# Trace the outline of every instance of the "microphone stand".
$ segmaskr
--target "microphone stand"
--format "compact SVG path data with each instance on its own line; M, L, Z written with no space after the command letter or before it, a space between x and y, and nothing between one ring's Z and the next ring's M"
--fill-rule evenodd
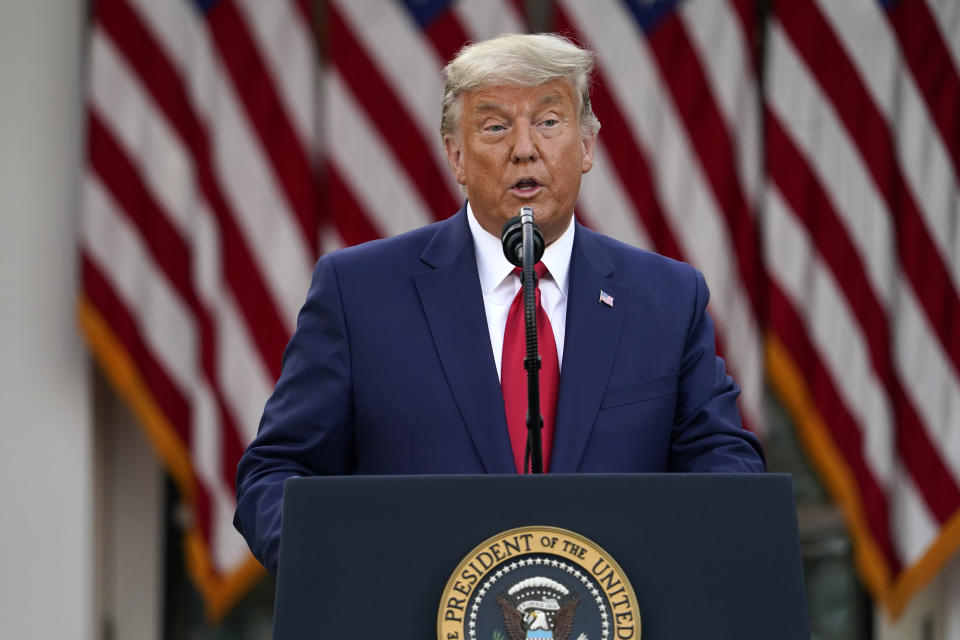
M534 266L542 257L545 247L543 236L534 223L534 216L532 208L523 206L519 214L506 222L501 233L501 238L505 257L514 265L521 268L523 293L526 354L523 365L527 372L527 399L528 408L526 419L528 434L524 459L524 471L537 474L543 473L542 429L543 419L540 410L539 377L541 361L538 351L538 342L536 312L536 293L537 281Z
M520 215L522 231L522 285L524 293L524 308L526 351L524 364L527 374L528 409L526 420L528 435L525 459L525 471L528 462L530 473L543 474L542 426L543 420L540 408L539 375L541 364L538 348L538 339L536 319L536 295L537 281L534 265L536 261L534 254L534 229L533 212L530 207L522 207Z

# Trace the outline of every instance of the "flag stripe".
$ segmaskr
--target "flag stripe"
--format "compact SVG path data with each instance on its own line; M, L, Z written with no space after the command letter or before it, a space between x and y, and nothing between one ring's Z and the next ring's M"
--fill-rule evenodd
M890 497L892 538L897 547L898 554L906 564L913 564L919 561L935 541L939 530L939 524L926 507L925 503L910 476L901 469L896 469L895 474L899 481L891 484L888 489Z
M87 296L97 307L109 313L114 334L137 364L144 379L151 386L156 402L172 425L178 425L177 436L192 452L203 435L191 424L196 405L186 394L194 388L194 379L189 367L191 336L191 320L175 301L175 294L167 289L167 283L150 268L139 238L125 220L111 213L116 209L108 203L106 194L92 178L86 182L85 195L89 204L84 226L87 250L82 257L82 275ZM197 477L188 488L199 510L193 514L197 525L204 536L209 536L213 526L212 516L213 504L208 488ZM122 262L130 267L130 271L118 272L110 269L111 264ZM180 343L171 343L170 336L176 333L188 338ZM158 351L157 345L170 345L175 348Z
M234 478L237 458L233 462L232 470L227 466L228 452L232 449L229 438L224 438L224 429L229 425L228 418L203 378L196 382L191 390L193 394L192 405L193 440L191 446L191 459L198 479L209 493L211 501L210 527L205 536L209 543L213 565L217 571L229 570L231 564L242 560L237 555L238 550L243 550L244 545L238 540L232 524L234 505Z
M225 279L237 298L262 357L274 377L279 376L279 363L286 341L287 332L278 314L258 269L254 265L252 258L214 177L206 134L191 106L181 81L165 55L141 21L123 0L105 0L98 5L98 21L118 47L125 52L127 59L141 77L149 79L145 86L193 156L199 185L221 227L225 267Z
M396 0L382 2L378 0L353 0L345 2L339 0L330 4L335 7L343 23L349 27L353 39L366 53L366 59L377 69L383 90L389 91L389 98L404 106L404 127L415 129L422 141L424 162L430 155L442 181L433 186L439 190L443 183L456 202L460 200L459 187L447 168L447 161L438 134L439 115L438 108L444 85L441 71L444 62L426 39L417 23L409 18L409 12ZM354 66L355 61L348 57L332 56L332 64L340 69Z
M773 283L787 288L820 355L830 384L841 395L862 435L865 460L888 500L888 518L861 522L857 513L868 500L863 479L846 483L827 439L837 440L842 418L817 399L813 409L804 408L788 385L793 374L772 340L768 341L774 387L785 397L817 464L853 525L859 566L872 593L894 617L957 548L960 489L960 436L956 420L960 407L956 354L948 349L956 342L959 234L953 213L960 199L955 162L933 107L953 81L938 86L923 79L919 69L954 69L945 46L916 47L927 57L910 62L902 11L895 1L880 3L842 3L803 0L774 3L765 57L767 195L764 210L764 245ZM784 345L797 328L773 317L770 325ZM898 564L873 551L884 538L891 541ZM938 10L935 0L914 0L909 11ZM801 241L809 245L806 256L790 256ZM868 371L854 354L869 349Z
M102 268L114 291L136 315L144 342L153 350L153 354L182 394L188 395L197 377L193 365L196 338L195 321L181 301L175 290L156 267L135 228L118 209L109 193L95 175L90 174L82 184L82 195L87 211L81 230L88 254ZM130 264L131 268L126 270L109 269L110 265L118 263Z
M745 387L741 400L746 422L759 425L761 410L762 352L755 317L735 274L734 252L725 247L729 234L715 204L709 185L695 169L681 179L680 167L686 169L696 162L686 144L678 143L676 135L683 137L682 128L670 111L671 103L659 86L653 66L637 66L645 57L646 48L630 39L638 33L619 2L607 2L589 7L573 2L558 5L555 25L598 51L600 67L592 99L594 108L604 127L601 136L612 156L624 187L630 190L642 185L635 169L649 167L649 192L653 206L635 202L633 209L659 252L692 262L706 273L711 287L711 309L715 314L719 341L728 345L729 369ZM655 243L657 223L647 222L651 213L659 214L663 230L678 243L669 252ZM616 158L617 151L624 148L635 149L636 159ZM656 148L658 152L657 164L649 164L643 149ZM617 69L622 60L629 60L632 67L608 75L604 69ZM602 218L597 229L607 231ZM682 233L686 229L698 229L698 233ZM685 247L678 246L681 238Z
M749 68L755 72L760 69L759 50L760 35L763 31L759 27L760 20L754 0L727 0L733 10L741 29L740 35L744 40L744 50L748 53Z
M934 20L939 27L954 67L960 69L960 38L955 36L960 32L960 5L953 0L928 0L927 5Z
M239 98L221 66L213 61L214 71L208 90L215 107L216 122L211 127L210 148L212 166L236 225L264 282L279 316L284 322L284 336L293 330L293 319L300 308L306 282L298 276L309 272L314 262L312 253L308 250L284 196L272 176L268 158L259 145L256 135L239 102Z
M952 161L955 181L960 182L960 100L960 79L955 68L951 63L950 53L928 8L924 2L901 1L892 4L887 16L900 44L902 51L929 111L931 118L936 125Z
M576 207L577 219L599 231L695 264L708 278L718 349L740 386L743 420L764 434L764 368L853 530L857 562L872 592L895 613L960 544L960 324L960 167L958 156L960 81L960 11L953 0L881 0L841 3L824 0L777 0L761 7L753 0L638 2L631 0L562 1L545 5L564 32L595 48L599 64L591 99L604 128ZM467 41L525 29L524 0L392 0L152 2L148 0L100 0L91 32L88 169L82 186L81 254L86 265L79 322L108 378L130 402L191 505L194 484L201 492L203 526L187 534L189 565L213 615L222 614L254 577L244 544L231 527L233 467L255 429L305 292L319 242L328 250L403 232L449 216L463 199L437 135L444 63ZM327 36L323 71L313 49L316 36ZM321 6L325 34L314 31L313 12Z
M683 2L677 12L690 41L692 57L701 62L708 93L715 97L717 110L721 114L734 157L737 174L748 209L752 212L757 205L761 187L760 121L758 111L756 66L749 49L755 31L743 31L738 38L738 31L756 27L742 23L743 18L734 11L729 0L717 2Z
M275 85L279 100L276 104L284 106L294 132L296 141L310 161L310 170L316 153L316 117L313 100L316 89L314 78L315 53L311 18L303 19L295 5L284 2L265 3L260 0L235 0L237 8L243 17L241 22L247 26L256 49L263 52L263 61L270 78ZM314 205L311 214L311 219L318 214L315 199L315 193L307 194ZM308 248L315 249L315 239L307 235ZM313 229L306 229L305 233L312 233Z
M444 64L453 58L462 46L469 38L456 14L448 7L440 12L433 19L423 30L424 35L434 48L440 61Z
M526 23L526 11L523 5L524 0L460 0L451 6L456 13L464 30L469 34L469 40L476 41L492 38L505 33L521 33L527 30Z
M929 325L909 284L904 279L889 249L894 245L894 231L883 199L875 190L855 148L825 97L819 91L780 29L774 29L767 48L776 62L776 72L771 74L769 98L771 106L787 129L792 130L796 142L831 199L866 268L870 283L876 296L887 310L893 333L883 338L896 347L895 356L900 378L938 449L945 451L955 451L960 433L950 427L950 416L957 407L960 396L960 384ZM947 455L944 460L952 468L954 477L960 477L960 458Z
M292 320L300 306L306 282L293 274L309 273L313 259L293 214L271 172L269 161L258 145L256 133L244 113L232 82L225 76L223 64L210 41L208 28L203 18L186 3L162 3L134 0L127 3L136 8L175 73L180 73L181 87L192 111L186 115L203 128L198 132L205 136L199 148L226 207L226 213L232 216L260 273L277 309L278 317L287 321L283 329L284 335L293 329ZM153 78L142 75L142 82L148 86ZM261 11L278 4L261 4Z
M760 152L760 119L758 115L757 75L750 49L756 31L749 31L730 2L686 2L678 6L676 14L689 40L691 57L702 67L705 93L714 97L714 106L732 153L731 170L725 174L727 179L736 181L746 209L752 221L759 200L762 174L762 156ZM740 400L746 426L763 428L763 354L759 319L744 292L739 273L725 241L717 244L724 255L714 255L709 263L714 288L710 308L714 313L718 333L727 340L728 350L724 350L718 341L718 354L730 356L729 370L743 389ZM753 241L758 262L762 268L759 229L755 228ZM724 231L724 239L736 235L727 227ZM718 284L716 274L722 275Z
M439 187L446 184L448 179L440 171L424 141L410 124L412 118L394 95L389 85L354 37L350 29L341 17L334 3L328 3L331 54L335 60L350 60L350 65L340 64L338 69L345 83L356 97L357 102L367 114L369 121L375 124L378 131L391 150L398 165L405 167L405 172L436 219L444 219L457 210L458 206L448 191Z
M923 302L928 318L934 319L937 312L948 319L960 307L952 306L949 299L936 301L937 311L931 315L931 293L943 288L950 289L949 280L921 221L899 173L888 137L883 149L872 149L866 136L886 136L887 129L863 89L828 26L812 6L804 2L804 13L794 13L802 2L782 4L788 8L781 18L787 33L817 78L830 94L839 114L856 142L878 188L884 182L877 178L878 167L874 158L868 157L871 152L886 156L886 165L883 169L890 181L900 185L895 191L900 200L891 204L901 259L919 297ZM898 412L898 416L911 416L907 424L899 424L898 435L907 430L914 437L909 440L901 438L907 448L900 452L929 505L942 523L960 506L960 491L923 428L915 423L915 412ZM802 47L813 47L814 37L822 52L830 53L830 61L811 61L813 54ZM894 405L902 409L905 398L899 384L890 388ZM934 326L942 340L950 337L950 326ZM857 116L846 106L853 101L867 111ZM799 19L809 23L801 29L794 24ZM917 255L925 243L927 256ZM838 100L836 95L853 92ZM844 66L843 72L833 71ZM856 127L868 126L868 131ZM850 89L855 83L859 89Z
M216 383L214 372L214 356L216 349L216 336L207 310L202 307L190 282L191 260L190 252L145 188L132 164L116 144L95 113L90 112L89 163L118 205L117 212L133 225L151 255L153 263L159 267L166 281L186 306L183 316L189 311L196 327L198 351L203 372L212 388L210 403L214 404L219 414L213 427L218 433L212 436L226 443L232 457L226 458L219 477L224 486L232 491L236 465L242 452L236 428L229 415L223 395ZM182 365L178 376L181 388L187 393L198 384ZM198 439L196 427L191 433L190 442L195 451ZM170 417L172 424L182 424L183 415L175 415ZM202 460L214 464L222 458L218 456Z
M131 156L141 157L162 158L162 161L142 162L137 165L157 202L171 217L170 222L184 238L190 234L192 219L188 205L194 201L196 188L189 154L144 91L140 82L121 54L102 30L95 27L90 48L91 63L97 68L90 81L90 93L87 108L101 115L101 120L109 120L111 132ZM120 104L132 114L123 118L110 117Z
M849 303L849 307L859 324L858 328L867 344L875 374L882 383L890 385L895 377L887 336L889 330L886 313L873 293L866 274L866 270L853 243L847 234L823 188L784 130L775 114L768 110L766 138L770 174L779 192L809 236L817 239L817 254L826 264Z
M314 200L313 173L309 160L286 114L287 110L277 94L273 81L245 23L232 0L220 0L207 15L210 34L223 61L246 113L258 136L260 145L270 160L274 177L280 185L300 225L304 242L310 255L315 256L317 214Z
M196 312L202 311L191 282L191 256L190 251L183 239L144 185L136 168L114 139L97 112L90 110L88 121L88 157L90 165L116 201L129 221L137 227L156 264L160 267L183 301ZM200 324L209 328L209 319L203 311Z
M88 256L82 256L82 276L86 293L97 308L109 313L115 333L140 368L140 372L148 386L153 390L154 396L176 430L179 438L189 447L191 440L189 425L190 407L186 399L161 366L157 363L141 340L137 325L131 318L125 307L114 294L96 266Z
M739 181L735 175L736 156L724 121L711 94L701 65L679 16L673 13L661 21L656 30L647 39L665 85L669 90L695 151L725 219L734 248L741 279L756 316L763 318L762 292L764 275L760 259L757 230L753 216L748 207Z
M918 89L903 58L894 33L875 1L856 8L835 3L819 3L820 11L844 44L852 66L858 74L868 95L887 124L900 171L932 241L939 250L948 272L952 275L954 288L960 287L960 265L946 261L957 255L960 241L948 219L940 213L955 207L960 197L955 183L952 162Z
M329 161L341 170L341 175L363 206L368 220L387 235L394 235L433 221L429 208L420 196L421 192L409 181L402 162L392 154L377 134L376 125L367 118L352 94L344 85L340 74L332 69L326 76L328 91L326 109L329 127L328 140L330 144Z
M327 176L329 183L329 204L337 230L343 241L347 246L357 244L384 237L374 226L366 215L349 188L334 165L330 162L327 166Z
M639 148L637 142L611 96L602 70L598 70L591 98L593 109L602 123L604 144L613 162L613 167L632 202L634 210L640 218L655 251L676 259L682 259L682 253L663 212L663 208L656 197L652 179L645 155ZM593 49L590 43L571 21L561 3L556 8L555 27L558 31L571 34L574 39Z
M900 451L909 470L917 479L918 486L940 521L944 522L960 505L960 494L948 470L927 436L915 409L908 400L893 366L888 339L891 334L885 312L873 294L856 251L817 181L787 137L774 114L767 112L770 174L798 217L811 233L819 237L818 250L832 270L837 281L843 288L870 348L871 358L878 377L884 385L894 409Z
M81 252L84 278L79 316L83 331L112 384L131 405L190 507L185 556L211 617L221 616L261 574L233 525L235 470L244 446L255 433L260 411L279 370L282 353L300 307L319 240L317 178L312 162L316 146L313 34L307 4L293 0L264 3L223 0L200 7L198 3L100 0L91 33L88 172L83 184Z
M895 573L901 566L889 535L889 508L885 494L872 475L862 454L862 440L857 425L830 382L832 376L824 366L807 336L802 323L792 304L776 284L771 284L768 290L769 318L806 380L811 383L810 392L823 415L829 416L831 433L838 448L842 453L856 481L861 494L864 516L890 570Z
M790 131L794 142L825 189L864 262L871 285L886 308L899 294L893 289L895 260L890 251L878 251L875 247L892 247L895 241L893 225L882 197L873 187L873 183L855 145L824 94L781 29L773 27L768 47L776 63L776 73L771 74L767 104L785 130Z
M883 118L870 98L830 27L809 0L778 3L778 17L786 32L809 67L831 98L833 104L860 151L861 155L873 178L877 189L884 197L890 208L896 232L898 256L923 305L926 315L955 367L960 371L960 333L954 329L960 324L960 301L936 246L927 230L898 165L891 137Z
M81 256L81 273L85 292L96 307L108 315L115 334L136 364L146 383L150 388L158 404L177 430L178 435L188 448L191 440L188 430L182 427L189 424L190 405L153 357L150 351L141 340L138 325L125 306L114 294L99 269L88 256ZM191 489L196 511L195 516L199 528L206 537L210 530L210 499L203 486L196 482Z
M135 112L143 115L139 121L110 123L114 131L121 131L124 146L146 140L146 144L135 151L140 157L167 158L165 162L141 163L136 167L129 153L123 150L99 114L110 106L95 94L92 98L98 106L91 106L88 130L88 152L91 166L119 204L123 212L138 228L157 264L196 317L200 338L200 354L206 376L225 412L228 405L237 406L236 396L227 401L226 396L233 387L248 388L250 379L263 368L240 331L224 332L223 312L218 313L218 328L214 329L210 312L200 302L190 275L200 268L193 264L191 249L181 234L191 232L190 221L173 213L183 202L183 196L158 202L158 196L172 192L177 180L184 178L179 169L168 175L154 171L156 167L170 167L170 156L180 158L182 150L172 142L160 120L153 118L147 103L137 103ZM229 354L244 353L248 357L232 372L230 384L217 384L213 364L218 341ZM106 71L112 58L107 42L102 37L94 40L94 46L100 70ZM105 79L124 88L123 96L129 97L138 92L131 83L122 81L119 73L120 65L116 63L112 74ZM229 441L235 464L241 444L234 429L228 423L224 428L224 435ZM212 243L220 244L210 233L200 248L199 255L212 251ZM229 461L223 474L232 488L234 471ZM255 397L266 397L270 384L260 383L261 392ZM153 132L137 141L135 128ZM149 189L141 179L139 171L152 178ZM217 291L204 297L208 302L221 294ZM259 413L259 406L251 419L255 426ZM199 219L194 216L195 228L199 228ZM243 396L243 402L249 402L248 396ZM177 229L172 223L176 219Z
M856 313L851 308L855 302L846 298L844 289L820 254L815 243L816 236L811 236L779 188L768 190L766 197L767 256L770 261L772 274L784 292L794 301L796 314L803 316L809 342L817 348L817 353L824 366L833 376L832 384L854 419L864 441L863 454L878 485L886 489L897 480L893 475L895 453L893 409L873 364L869 343L858 325Z
M295 0L295 5L299 12L302 21L312 29L314 25L313 0Z
M576 212L578 221L585 225L590 219L603 220L604 232L624 242L641 248L652 249L653 245L638 217L633 214L633 208L623 184L615 172L616 164L609 155L605 137L598 141L595 150L594 165L590 172L583 176Z
M227 463L231 479L235 481L235 468L231 451L236 452L236 447L244 447L256 434L265 398L269 397L274 381L255 349L251 339L249 329L245 324L233 297L227 290L207 285L201 289L201 296L214 313L215 329L219 347L213 355L218 392L222 393L236 429L237 438L232 438L227 449Z

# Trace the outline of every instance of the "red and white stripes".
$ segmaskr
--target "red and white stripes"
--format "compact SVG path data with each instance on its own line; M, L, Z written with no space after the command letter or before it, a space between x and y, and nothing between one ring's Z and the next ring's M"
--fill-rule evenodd
M125 389L145 424L158 426L150 435L191 506L191 569L214 614L221 612L255 572L245 545L232 526L235 467L244 446L254 434L262 406L279 371L280 358L306 290L319 239L314 158L316 151L314 36L302 3L237 1L212 2L205 13L191 3L138 0L99 1L92 32L89 92L89 167L82 189L83 296L80 317L95 353L119 389ZM108 325L106 334L91 329Z
M585 176L578 214L598 230L627 239L634 239L659 252L691 262L706 273L712 294L710 306L729 367L743 388L740 405L751 427L761 428L763 367L760 309L762 302L762 276L754 210L760 183L756 81L747 35L732 2L686 3L664 17L646 36L625 2L606 0L589 4L558 1L556 30L568 33L598 53L601 68L593 94L593 106L603 125L599 145L601 155L592 173ZM595 188L596 178L613 188Z
M764 431L763 387L769 381L796 419L800 434L852 527L860 567L873 593L896 612L960 545L960 111L960 6L953 0L775 0L763 16L752 0L657 2L556 0L553 26L597 51L601 63L591 99L603 126L594 167L584 180L576 216L601 232L694 264L708 277L720 351L743 389L740 404L749 427ZM375 0L324 1L325 66L318 70L310 0L225 0L201 1L100 0L91 34L88 169L83 185L81 324L103 368L136 410L192 508L191 568L214 613L222 611L256 572L232 524L234 467L272 387L318 252L398 233L450 216L464 197L447 168L438 132L443 66L466 41L526 30L522 0L454 0L443 6Z
M960 152L960 91L956 64L960 14L950 2L839 2L804 0L775 2L764 26L750 0L653 5L611 0L586 4L559 0L556 26L598 51L601 65L593 103L603 125L596 174L586 176L577 213L596 227L700 266L710 283L720 345L743 388L742 407L749 423L762 428L764 373L792 411L814 459L846 513L858 545L858 561L874 594L896 612L960 544L960 359L956 358L960 337L960 208L957 159ZM759 28L765 37L764 60L755 59ZM753 70L764 68L762 84Z
M349 244L401 232L447 217L459 209L463 196L448 169L439 136L439 106L443 93L442 68L467 40L485 39L501 33L524 31L523 22L515 4L506 0L491 2L472 0L451 3L423 29L401 3L392 2L337 0L326 3L329 44L329 65L325 74L324 118L329 191L329 211L334 228L334 244Z
M933 5L917 2L831 2L823 0L776 1L767 40L765 225L763 243L771 280L771 327L804 377L816 410L826 424L828 443L847 461L850 477L827 473L834 495L842 496L860 548L858 559L874 595L896 612L957 546L960 505L960 302L957 298L960 242L957 157L957 68L933 17ZM814 457L826 458L830 453L814 448Z

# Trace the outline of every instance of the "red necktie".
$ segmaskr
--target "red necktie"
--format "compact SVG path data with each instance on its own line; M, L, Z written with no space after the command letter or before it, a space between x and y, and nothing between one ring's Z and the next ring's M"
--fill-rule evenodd
M523 363L526 353L523 296L523 288L518 291L509 310L505 330L501 366L501 384L508 427L517 471L523 473L528 432L526 424L527 404L527 375ZM540 290L538 286L535 293L539 353L541 358L540 381L540 407L543 418L542 442L543 450L543 471L548 472L555 424L558 388L560 375L556 343L549 319L542 306ZM539 281L548 273L543 263L536 263L535 270ZM514 272L520 274L521 270L517 267Z

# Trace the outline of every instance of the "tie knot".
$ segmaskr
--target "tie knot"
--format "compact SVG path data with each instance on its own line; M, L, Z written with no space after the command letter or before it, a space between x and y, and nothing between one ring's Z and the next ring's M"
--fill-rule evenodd
M544 278L549 272L547 268L543 262L539 262L534 265L534 269L538 280ZM521 267L514 267L513 273L517 274L522 280L522 271Z

